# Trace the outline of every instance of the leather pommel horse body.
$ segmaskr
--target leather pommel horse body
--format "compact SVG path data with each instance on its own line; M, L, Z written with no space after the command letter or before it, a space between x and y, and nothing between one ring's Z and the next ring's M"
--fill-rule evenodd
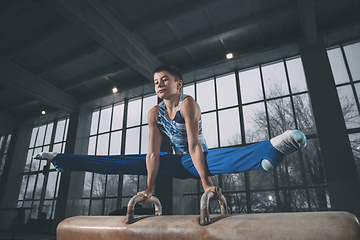
M133 211L132 206L136 203L131 203L131 199L128 206L128 216L79 216L66 219L59 224L57 228L57 240L88 240L127 239L131 240L142 239L160 239L164 240L179 239L232 239L255 240L264 239L268 240L277 239L292 239L300 240L304 239L349 240L360 240L360 228L358 220L353 214L346 212L314 212L292 213L275 213L231 215L224 214L211 216L206 214L194 215L143 216L129 216ZM202 200L201 205L201 211L208 211L208 202L204 204ZM158 215L161 215L161 207L155 206Z

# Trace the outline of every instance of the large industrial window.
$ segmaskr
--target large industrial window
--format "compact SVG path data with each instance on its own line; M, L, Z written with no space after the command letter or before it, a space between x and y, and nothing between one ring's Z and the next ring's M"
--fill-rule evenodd
M25 211L26 220L31 218L35 219L42 218L53 219L54 215L59 184L60 177L60 173L55 170L52 164L44 160L41 161L32 159L32 156L40 152L56 152L63 153L65 148L69 118L65 118L49 123L34 127L32 131L25 167L23 174L21 188L18 200L18 207L23 207L26 209L32 208Z
M258 171L252 171L236 174L223 174L212 177L214 184L220 186L228 203L230 213L278 212L289 211L316 211L330 209L326 186L326 182L323 165L317 139L301 59L298 57L288 59L231 73L200 81L184 86L183 92L193 96L199 104L202 112L204 134L209 148L213 148L233 146L243 146L271 138L287 130L294 129L299 129L307 135L308 140L307 147L300 151L285 158L282 164L274 172ZM203 191L200 180L185 180L185 214L198 214L200 198ZM220 211L217 203L213 202L210 206L213 212Z
M358 172L360 175L360 106L359 102L360 92L360 70L359 66L360 58L360 42L338 46L328 50L328 55L331 66L341 105L346 126L348 130L350 140L357 167Z
M141 98L133 99L120 103L98 109L93 112L88 153L90 155L109 155L132 154L146 153L148 145L148 131L147 114L150 109L157 104L157 99L156 95L149 95ZM146 186L146 177L137 175L106 175L86 172L83 195L82 214L87 215L107 215L113 211L126 206L130 198L140 190L144 190Z

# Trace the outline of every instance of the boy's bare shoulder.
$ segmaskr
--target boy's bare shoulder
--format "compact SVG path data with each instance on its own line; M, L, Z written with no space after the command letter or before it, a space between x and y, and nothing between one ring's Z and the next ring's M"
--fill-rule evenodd
M154 118L157 119L158 112L159 108L159 105L155 105L152 109L149 110L148 115L149 120L150 118Z

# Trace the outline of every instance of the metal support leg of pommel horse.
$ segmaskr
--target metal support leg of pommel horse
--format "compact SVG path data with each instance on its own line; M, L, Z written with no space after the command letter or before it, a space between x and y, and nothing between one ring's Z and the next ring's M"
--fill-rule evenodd
M133 208L136 202L144 199L140 196L135 196L129 201L127 216L84 216L74 217L66 219L59 224L57 228L57 240L72 240L76 239L93 240L118 239L129 239L133 240L140 239L185 239L232 239L255 240L264 239L268 240L277 239L292 239L300 240L305 239L350 240L360 240L360 226L358 220L353 214L345 212L319 212L285 213L249 214L235 215L227 215L225 198L219 200L221 207L222 214L210 216L208 212L208 199L212 197L212 193L205 192L201 201L201 212L200 217L195 215L141 216L134 216ZM161 215L161 205L157 198L153 197L151 201L155 203L155 210L157 215Z

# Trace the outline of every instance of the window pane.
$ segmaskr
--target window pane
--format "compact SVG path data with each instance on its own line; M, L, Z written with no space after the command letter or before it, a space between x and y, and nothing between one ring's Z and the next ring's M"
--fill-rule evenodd
M308 211L309 207L307 199L307 194L305 190L303 189L299 189L295 190L289 190L279 191L280 198L278 201L278 209L282 212L292 212L296 211L297 212Z
M102 200L92 200L91 202L91 206L90 215L93 216L97 216L102 215Z
M22 200L24 199L25 191L29 175L24 175L22 178L22 182L20 191L18 200Z
M191 195L189 196L184 196L184 215L195 215L199 213L199 203L196 195Z
M53 201L44 201L43 210L42 212L46 214L46 218L49 219L51 219L52 215L51 217Z
M344 47L345 54L347 59L351 74L354 81L359 80L360 80L360 70L359 66L360 60L360 42L353 44Z
M327 51L328 56L331 67L335 82L335 84L339 84L348 82L350 81L348 75L344 61L340 48L335 48L337 49L334 49Z
M127 129L126 138L125 154L138 154L139 152L139 141L140 129L138 126L137 128Z
M313 211L322 211L331 209L331 205L327 190L324 188L325 189L319 188L321 189L310 189L309 192L310 202L312 210Z
M48 199L50 199L54 198L54 195L56 187L57 176L57 172L50 172L49 175L47 184L45 197Z
M33 128L30 142L29 147L34 147L35 143L36 135L37 135L38 127L34 128Z
M201 115L202 121L202 126L203 134L207 143L209 149L210 148L214 148L218 147L218 137L217 128L216 113L214 112L210 113Z
M295 153L290 156L285 157L281 164L279 165L277 169L278 173L278 177L279 185L282 186L291 186L302 185L303 183L303 177L301 173L301 169L300 158L298 153Z
M246 103L261 100L263 99L263 93L259 68L254 68L256 69L246 70L248 71L239 72L240 86L241 93L242 103Z
M81 203L82 203L81 206L81 215L89 215L90 201L91 200L82 200Z
M102 109L100 113L100 120L99 129L99 133L101 133L105 132L110 131L110 127L111 113L112 109L111 107L107 107L109 108Z
M122 191L123 196L132 196L136 194L138 190L137 187L138 180L138 176L136 175L123 175L123 193Z
M295 128L295 124L291 102L289 97L285 97L287 98L284 98L268 101L268 108L269 120L271 137L274 137L283 133L284 131L293 129Z
M290 94L289 93L283 61L279 63L273 64L263 67L262 68L262 72L264 81L265 93L267 98L272 98L282 96L288 94Z
M96 111L92 113L91 129L90 134L91 135L95 134L97 133L98 125L99 111Z
M223 187L222 189L224 192L229 191L240 191L245 190L245 174L243 173L236 173L234 174L224 174L222 180Z
M122 131L120 130L121 131L112 132L111 134L110 147L110 151L109 155L120 155L121 153L121 147L122 135Z
M239 116L238 107L226 110L220 111L219 112L219 118L220 140L220 145L223 146L235 145L241 143L240 123Z
M249 171L249 175L250 189L253 190L268 189L272 189L275 187L274 182L274 174L273 172L261 171Z
M92 137L90 137L89 140L88 153L86 154L91 155L95 155L95 148L96 140L96 136Z
M103 197L105 193L105 187L106 175L94 173L93 186L92 193L92 197Z
M157 106L157 97L156 95L152 95L154 96L147 97L143 99L143 103L142 118L142 124L144 124L148 122L147 117L149 110L151 110L156 104Z
M197 190L198 180L192 179L185 179L184 182L184 191L185 195L187 193L197 193Z
M34 199L40 199L41 195L41 193L44 181L44 176L41 172L39 175L38 173L38 177L35 190Z
M308 184L309 185L322 185L326 183L325 176L324 167L323 162L321 158L320 147L317 139L308 139L307 141L307 145L306 147L301 149L302 152L304 157L305 169L306 176Z
M34 154L32 149L30 149L29 151L28 149L28 154L26 159L26 163L24 168L24 172L26 172L30 171L31 166L32 156L36 154L35 152Z
M88 172L86 172L85 175L84 184L83 193L83 197L90 197L90 196L92 181L93 174Z
M209 80L197 84L197 89L196 87L197 93L197 101L199 105L202 112L203 112L215 109L215 97L214 80Z
M192 96L195 100L195 85L192 83L193 84L189 84L183 87L183 94Z
M107 197L112 196L116 196L118 195L118 191L119 187L118 188L119 180L119 176L117 175L108 175L107 182L106 191L106 195Z
M44 144L50 144L51 137L53 128L53 123L49 123L51 124L48 124L46 132L46 136Z
M256 142L268 139L267 120L265 111L265 107L263 102L260 103L248 105L243 107L243 112L245 127L245 134L246 142L249 143Z
M59 152L59 153L63 152L62 145L62 143L57 143L59 144L54 144L53 148L53 152Z
M60 120L57 124L55 138L55 142L59 142L63 140L63 133L64 135L65 122L67 121L63 120L61 122Z
M337 89L344 118L346 125L347 129L352 128L360 127L360 119L359 112L357 108L354 95L351 86L347 85L347 86L338 87Z
M44 126L40 126L38 129L38 133L36 141L36 145L34 146L39 146L43 145L44 138L45 134L46 125L42 125Z
M35 160L35 158L32 162L30 171L38 171L39 169L40 162L39 160ZM41 151L41 146L40 148L36 148L34 151L34 154L42 152Z
M112 130L114 130L121 129L123 124L123 120L124 104L117 104L119 105L115 105L113 109L113 115L112 126Z
M133 101L129 101L128 106L127 126L128 127L129 127L141 124L140 123L140 119L141 103L141 99L140 99Z
M103 134L98 136L97 148L96 155L108 155L108 150L109 138L109 134Z
M32 198L33 196L34 188L36 177L36 175L30 175L29 178L26 194L26 199Z
M349 138L351 145L355 161L357 168L357 170L360 176L360 133L356 133L354 134L349 134Z
M299 130L300 130L306 134L314 133L316 132L315 123L313 116L309 98L308 94L301 94L303 95L298 95L293 97L294 104L296 117L297 122Z
M147 153L148 149L149 137L149 126L147 125L143 126L142 125L142 129L141 144L141 154L143 154Z
M232 106L238 105L237 92L235 76L235 74L231 74L226 76L220 77L216 79L217 92L218 108L222 108Z
M307 89L304 71L303 66L301 60L301 58L295 58L297 59L288 60L287 59L286 64L288 72L290 84L292 93L295 93L303 91L307 91Z
M224 196L227 202L229 214L243 214L247 213L246 194L244 193L233 193L231 194L224 194Z
M253 213L262 213L277 212L277 206L276 201L275 192L271 191L266 191L268 192L258 192L252 193L250 194L250 198L252 210Z
M116 210L117 210L117 200L116 198L112 198L110 199L106 199L105 202L105 210L104 214L107 215L108 215L112 212Z

